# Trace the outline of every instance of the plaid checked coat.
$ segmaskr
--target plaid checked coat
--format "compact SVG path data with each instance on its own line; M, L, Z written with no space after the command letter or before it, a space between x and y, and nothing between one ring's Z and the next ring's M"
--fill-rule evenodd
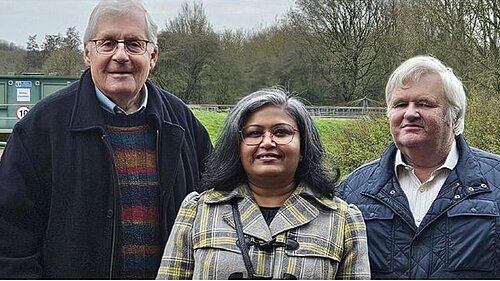
M249 253L256 275L279 279L286 273L301 279L369 279L370 274L365 226L360 211L353 205L349 205L336 197L332 199L320 196L306 186L299 185L293 194L289 197L268 226L250 192L247 186L242 186L230 192L208 190L199 195L196 191L188 195L183 202L165 249L157 279L227 279L231 273L242 272L245 279L247 273L240 250L236 244L237 236L230 202L235 197L241 198L238 203L244 233L253 243L280 242L286 243L289 238L298 242L298 248L276 247L264 249L254 245L250 247Z

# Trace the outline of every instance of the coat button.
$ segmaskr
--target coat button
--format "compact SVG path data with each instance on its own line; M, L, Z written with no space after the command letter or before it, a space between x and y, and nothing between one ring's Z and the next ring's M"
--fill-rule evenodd
M474 208L472 208L469 210L473 213L477 213L477 209L473 207Z
M461 198L461 196L457 194L457 195L454 196L454 199L458 199L457 200Z
M107 214L107 218L111 219L113 216L113 210L112 209L108 209Z

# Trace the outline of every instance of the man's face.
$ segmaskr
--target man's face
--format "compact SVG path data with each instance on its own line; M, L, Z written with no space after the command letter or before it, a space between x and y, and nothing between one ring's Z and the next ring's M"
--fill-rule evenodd
M109 55L105 55L97 53L95 43L91 42L86 44L84 56L86 65L90 66L93 80L96 86L104 93L114 101L129 101L137 97L148 76L150 71L156 65L158 51L156 47L151 44L147 44L147 51L142 55L130 55L126 50L124 44L119 43L116 53ZM122 16L102 16L97 23L97 31L93 39L104 39L125 40L136 39L147 40L146 33L146 23L144 13L138 10L133 10Z
M396 145L405 155L408 150L419 151L423 151L432 148L440 152L447 152L451 146L453 138L453 133L452 126L446 118L446 114L447 104L440 76L436 74L424 74L418 82L407 80L403 88L395 88L390 101L389 118L391 134Z

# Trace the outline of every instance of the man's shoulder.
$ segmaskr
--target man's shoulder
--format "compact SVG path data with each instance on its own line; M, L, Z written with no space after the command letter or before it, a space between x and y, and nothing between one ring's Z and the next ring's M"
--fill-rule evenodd
M500 161L500 155L487 151L475 147L471 147L471 151L474 156L482 160L483 159L489 161Z
M361 177L368 177L372 174L374 170L378 168L380 164L381 158L379 158L372 161L362 165L357 168L347 176L346 180L348 181L354 179L358 179Z
M152 90L158 94L160 98L172 106L177 107L187 107L186 103L180 99L180 98L169 91L162 88L158 85L150 81L147 81L146 84L148 86L148 90Z
M367 183L368 181L379 167L381 159L379 158L363 165L359 167L347 176L345 180L342 181L337 193L338 196L343 199L352 204L354 194L359 194L361 190L368 188Z
M500 173L500 155L489 152L475 147L471 147L471 153L474 157L480 164L481 168L484 170L491 170L497 172L495 173Z
M172 93L168 91L149 81L147 82L148 88L152 94L157 96L152 99L154 107L157 107L159 112L162 112L165 108L167 113L170 117L170 121L175 123L180 122L188 121L189 122L195 119L188 105L178 97Z

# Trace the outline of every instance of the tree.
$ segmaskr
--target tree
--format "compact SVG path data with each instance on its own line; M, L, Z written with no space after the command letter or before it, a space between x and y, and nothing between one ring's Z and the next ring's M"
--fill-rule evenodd
M62 47L62 44L63 40L60 33L55 35L47 35L45 36L45 40L43 44L43 52L47 54Z
M5 41L0 39L0 74L7 74L11 73L22 72L24 68L23 63L26 56L26 50L23 49L17 46L12 42Z
M47 58L42 68L42 72L53 74L68 76L75 76L79 75L84 68L81 52L76 52L68 48L61 48L51 52Z
M40 69L42 65L43 61L42 54L39 46L37 42L37 35L32 35L28 37L27 46L27 51L24 60L25 67L27 71L36 71Z
M76 28L77 27L73 26L68 28L66 32L66 36L61 40L61 47L76 51L80 51L81 47L82 42L81 42L79 33Z
M302 31L302 36L299 37L308 55L315 64L322 76L331 86L331 91L335 94L334 99L341 102L356 99L366 95L368 91L373 90L374 77L378 77L376 63L380 50L379 39L385 26L381 14L384 1L380 0L296 0L297 10L290 12L290 20L298 30Z
M234 104L242 94L246 92L245 74L243 58L245 53L243 47L245 39L242 31L234 31L227 30L219 35L218 40L219 41L217 50L213 54L213 62L205 69L206 77L202 82L203 103L228 104Z
M180 98L189 103L198 103L202 101L202 89L203 79L207 78L207 73L214 61L214 56L218 51L218 38L208 21L201 3L193 3L191 7L188 3L183 3L179 15L168 23L165 30L159 35L158 42L161 51L157 67L153 73L153 79L159 83L163 87L173 90Z
M46 35L46 39L43 45L44 47L44 62L41 70L45 73L54 73L59 75L74 76L79 75L80 71L84 69L81 47L81 41L78 32L75 27L69 27L66 32L66 34L63 38L60 34L56 35Z

